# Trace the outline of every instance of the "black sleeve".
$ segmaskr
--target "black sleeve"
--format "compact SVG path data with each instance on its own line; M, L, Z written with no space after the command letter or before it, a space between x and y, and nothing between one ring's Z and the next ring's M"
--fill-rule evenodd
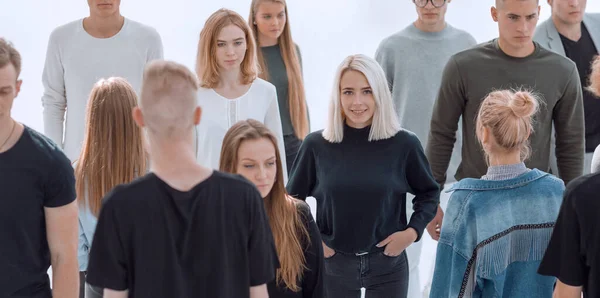
M88 274L86 280L89 284L99 287L120 291L127 290L128 286L127 277L127 266L124 247L120 233L124 227L119 224L119 219L116 213L118 209L117 203L118 199L115 194L117 188L106 197L100 213L92 243L88 267Z
M465 90L462 77L456 60L452 57L445 66L442 76L440 88L434 106L430 124L430 131L427 146L427 158L430 164L434 177L442 189L446 181L446 175L451 158L455 142L460 118L463 113L465 106Z
M279 269L279 263L273 237L264 207L263 199L256 189L250 189L247 193L249 202L250 218L249 226L250 230L248 247L250 286L258 286L269 282L275 279L277 267Z
M434 178L428 162L420 142L416 136L411 134L409 144L410 148L407 157L405 168L405 176L407 180L410 192L414 195L413 201L413 208L414 212L411 217L408 226L414 228L418 235L415 242L419 241L426 226L434 217L437 211L437 207L439 203L440 187Z
M64 206L71 203L76 199L75 182L74 171L68 158L61 151L53 152L54 156L53 165L47 169L47 174L44 187L44 207L48 207L51 208Z
M582 249L581 242L581 233L578 215L574 206L575 194L571 187L576 186L571 184L567 189L557 221L556 221L552 236L539 268L538 273L542 275L553 276L557 277L562 282L571 286L581 286L585 283L586 277L586 268L585 255Z
M313 143L312 139L321 135L309 134L302 143L289 175L289 180L287 186L287 192L292 196L303 201L308 197L312 196L312 192L316 181L316 169L315 160L313 152Z
M324 267L324 256L320 232L313 218L309 207L306 203L302 203L303 206L299 208L301 213L302 219L306 227L309 234L309 244L305 251L306 266L307 268L304 272L302 284L303 298L321 298L325 296L323 281Z

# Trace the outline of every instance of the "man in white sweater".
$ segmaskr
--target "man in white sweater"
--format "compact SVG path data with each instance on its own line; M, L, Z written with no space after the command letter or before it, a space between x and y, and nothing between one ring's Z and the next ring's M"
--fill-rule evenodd
M430 128L430 122L433 108L440 85L443 69L451 56L475 45L476 41L469 33L453 27L445 22L445 16L450 0L414 0L418 16L417 20L404 29L384 39L379 46L374 56L385 71L391 89L396 110L402 127L415 133L425 148L426 147ZM407 249L410 272L408 297L422 297L419 275L419 262L421 254L422 241L410 245ZM460 150L461 136L459 132L452 160L448 172L452 177L460 161ZM412 213L412 202L407 197L407 215L409 220ZM439 234L433 229L427 228L433 239L437 240ZM447 201L448 195L442 194L441 200ZM455 182L450 177L449 182Z
M50 36L43 76L44 94L42 98L45 134L62 149L71 161L78 159L84 135L85 113L89 93L95 82L104 77L118 76L127 79L139 93L143 71L147 62L164 57L161 38L155 29L123 17L119 11L120 0L88 0L90 15L86 18L77 20L56 28Z

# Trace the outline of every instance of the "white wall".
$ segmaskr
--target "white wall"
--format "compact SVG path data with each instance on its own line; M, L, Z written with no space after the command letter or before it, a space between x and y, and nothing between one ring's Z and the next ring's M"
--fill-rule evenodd
M325 122L328 97L332 88L331 83L335 69L345 56L357 53L373 55L381 39L401 29L411 23L417 16L411 0L288 0L290 13L289 18L295 41L300 46L303 55L305 80L313 130L322 129ZM13 108L13 117L37 130L43 131L41 96L43 92L41 78L48 37L54 27L89 14L86 0L56 0L52 1L32 0L5 0L0 11L0 36L6 37L14 43L23 56L23 89ZM219 7L232 8L247 18L250 0L221 0L217 1L201 0L122 0L122 13L129 18L154 26L162 36L165 50L165 58L182 62L193 69L199 33L207 17ZM453 0L448 10L447 21L456 27L467 30L480 42L496 37L496 25L491 19L489 11L494 0ZM600 12L600 1L589 0L587 12ZM549 16L549 6L542 0L542 20Z

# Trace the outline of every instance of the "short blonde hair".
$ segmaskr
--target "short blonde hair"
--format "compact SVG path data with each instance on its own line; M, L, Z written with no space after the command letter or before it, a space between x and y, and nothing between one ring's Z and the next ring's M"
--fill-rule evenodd
M229 25L234 25L240 28L244 32L247 46L247 48L244 59L241 64L242 84L251 84L257 77L258 73L257 54L256 44L251 30L243 18L237 13L231 10L222 8L211 15L206 22L200 34L197 53L196 72L198 77L203 88L215 88L218 84L220 80L219 67L216 57L217 45L217 39L222 29Z
M144 72L142 89L140 99L140 107L145 119L146 125L151 132L168 137L180 132L185 131L194 127L193 119L194 111L197 106L197 101L198 81L195 75L185 66L175 62L160 60L154 60L147 65Z
M346 71L353 70L362 73L366 78L373 92L373 96L375 101L375 109L368 141L373 141L387 139L393 137L401 128L396 114L392 97L386 77L384 72L380 65L373 59L361 54L348 56L339 66L334 81L329 107L328 121L323 132L323 137L330 142L335 143L340 143L343 139L344 124L345 118L342 112L340 89L341 78Z
M532 152L529 146L529 138L534 130L532 122L533 115L539 110L539 101L534 93L527 91L497 90L490 93L481 103L476 122L476 131L477 137L481 140L481 134L483 127L487 127L494 138L498 148L494 148L506 152L512 152L516 150L520 151L522 161L528 158ZM489 152L484 152L488 156Z

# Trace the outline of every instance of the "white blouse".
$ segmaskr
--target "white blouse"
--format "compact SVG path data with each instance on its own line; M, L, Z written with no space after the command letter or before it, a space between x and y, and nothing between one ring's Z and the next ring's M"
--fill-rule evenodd
M276 88L270 83L257 77L244 95L234 99L225 98L212 89L201 88L198 93L198 104L202 109L202 115L200 123L197 127L196 153L198 162L203 165L218 170L223 139L228 129L240 120L254 119L263 123L274 133L277 138L280 158L283 168L284 182L287 182L286 156L284 146L282 127L277 99Z

